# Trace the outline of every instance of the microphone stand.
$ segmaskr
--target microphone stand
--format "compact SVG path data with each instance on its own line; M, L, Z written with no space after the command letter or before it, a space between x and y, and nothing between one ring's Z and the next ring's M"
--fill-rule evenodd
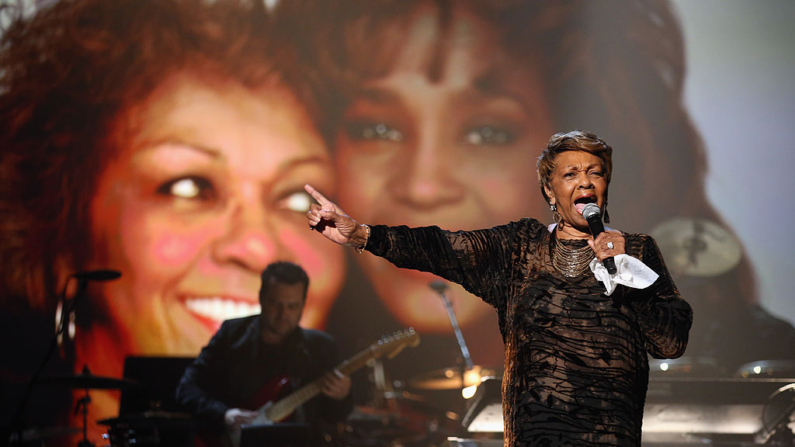
M462 371L461 378L461 383L462 389L465 385L465 372L475 368L467 346L460 328L451 303L446 294L447 285L441 281L432 281L429 286L439 294L445 307L462 354L463 359L465 363L465 367Z
M21 423L22 414L34 387L48 362L52 357L58 345L59 337L64 337L68 336L68 329L70 318L80 295L84 292L87 284L87 280L78 280L78 284L76 292L70 300L66 298L68 282L64 285L61 295L62 306L60 320L50 345L44 357L37 368L26 388L25 393L15 413L11 423L11 431L17 430L21 434L21 427L18 427Z

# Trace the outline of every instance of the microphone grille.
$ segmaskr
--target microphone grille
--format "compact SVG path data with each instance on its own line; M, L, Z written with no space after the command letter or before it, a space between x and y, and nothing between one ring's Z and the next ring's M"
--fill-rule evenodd
M591 219L592 217L596 216L601 220L601 212L599 206L594 203L587 203L583 209L582 214L583 218L587 220Z
M439 280L434 280L429 283L430 288L438 293L442 293L447 289L447 285L446 282Z

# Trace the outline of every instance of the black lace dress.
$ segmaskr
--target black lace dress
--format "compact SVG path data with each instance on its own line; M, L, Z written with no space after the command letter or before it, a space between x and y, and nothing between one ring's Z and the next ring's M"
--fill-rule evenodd
M459 284L497 309L505 352L505 370L503 380L503 404L505 423L505 446L639 446L644 403L648 381L648 353L657 358L676 358L684 352L692 319L692 309L680 296L668 273L656 244L649 235L625 234L627 254L639 259L661 276L651 287L641 290L621 286L609 297L603 294L605 289L588 270L577 278L567 278L552 268L551 251L555 243L570 243L581 248L586 241L557 241L544 225L531 218L486 230L450 232L434 227L420 228L373 226L366 249L400 267L429 271Z

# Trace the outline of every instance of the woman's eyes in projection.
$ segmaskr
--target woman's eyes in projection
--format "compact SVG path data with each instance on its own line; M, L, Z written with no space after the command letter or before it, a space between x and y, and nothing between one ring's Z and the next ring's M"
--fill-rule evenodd
M216 197L216 193L215 189L210 181L204 178L196 176L190 176L174 179L169 181L160 186L157 190L158 194L170 196L177 198L199 200L210 200Z
M192 201L207 202L218 199L218 192L210 180L197 176L189 176L173 179L163 184L157 189L157 193L164 196ZM312 198L307 192L302 189L295 189L275 197L275 204L281 209L299 213L306 213L309 209L312 202Z
M468 144L476 146L498 146L510 144L516 139L514 132L500 126L488 125L482 125L469 128L464 132L463 139Z
M309 209L312 202L311 196L303 190L296 190L283 196L279 201L283 209L300 213L306 213Z
M461 143L473 146L503 146L515 143L518 134L508 125L500 125L488 124L486 125L467 125L459 135ZM405 133L396 127L381 121L354 120L344 124L345 132L350 139L356 141L372 141L403 142L407 139Z
M400 142L404 140L404 136L403 132L392 126L383 122L369 121L353 121L345 124L345 130L349 138L353 140L379 140L395 142Z

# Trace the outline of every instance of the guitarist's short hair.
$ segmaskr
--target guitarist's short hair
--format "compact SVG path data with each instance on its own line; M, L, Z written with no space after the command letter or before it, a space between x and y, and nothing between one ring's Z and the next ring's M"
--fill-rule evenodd
M280 261L269 264L261 274L261 287L259 293L259 297L260 303L266 295L267 296L271 282L275 281L286 284L303 284L304 288L304 299L306 298L309 282L309 278L306 272L300 265L286 261Z

